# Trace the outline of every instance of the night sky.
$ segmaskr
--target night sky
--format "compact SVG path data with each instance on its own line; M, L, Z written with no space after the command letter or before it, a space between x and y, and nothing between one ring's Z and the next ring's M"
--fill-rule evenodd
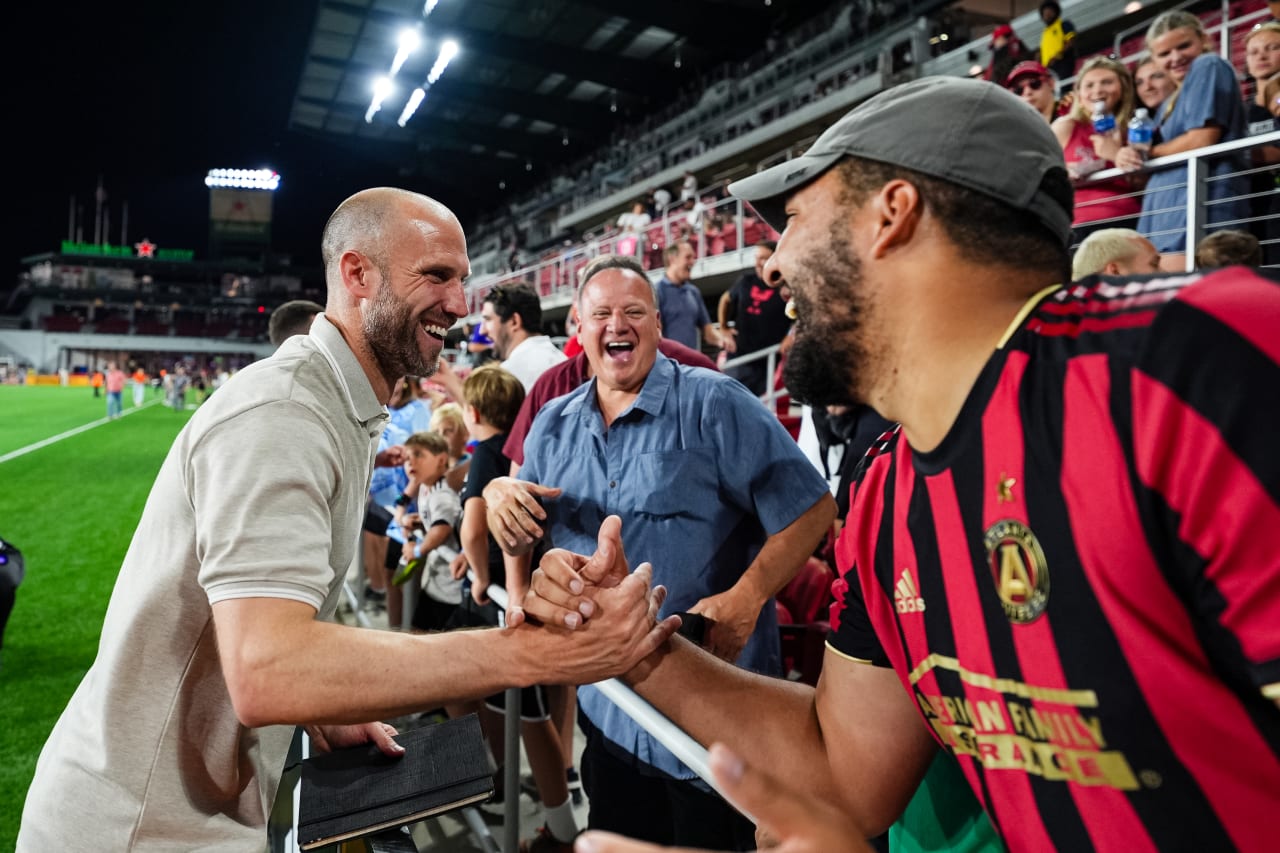
M0 293L12 288L22 257L56 250L68 231L70 197L75 193L84 212L84 240L93 241L94 190L101 174L110 209L110 243L120 243L121 203L128 200L128 244L147 238L162 248L194 248L197 260L208 256L208 191L202 183L209 168L273 168L283 176L274 201L273 248L293 254L295 264L319 267L319 235L328 214L347 194L378 184L407 185L394 168L372 160L364 161L317 138L288 129L288 118L316 10L315 0L224 0L200 4L145 1L116 4L23 3L7 11L10 42L5 53L9 85L7 133L16 189L0 249L6 268ZM430 193L434 189L419 182L409 187Z

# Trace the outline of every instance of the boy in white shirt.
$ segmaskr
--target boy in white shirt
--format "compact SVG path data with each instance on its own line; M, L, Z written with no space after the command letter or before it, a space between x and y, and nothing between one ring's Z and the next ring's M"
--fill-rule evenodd
M410 479L409 485L396 503L396 521L407 533L400 567L391 581L397 585L412 580L415 590L418 583L425 593L414 608L413 627L420 630L444 630L454 610L461 600L461 580L453 577L450 564L460 551L458 529L462 515L461 497L447 485L444 477L451 463L448 441L437 432L417 432L404 441L406 457L405 469Z

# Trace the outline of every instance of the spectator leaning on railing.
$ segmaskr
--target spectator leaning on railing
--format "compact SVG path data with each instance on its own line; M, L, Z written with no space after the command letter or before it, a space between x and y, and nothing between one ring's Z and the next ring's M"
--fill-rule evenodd
M1075 185L1075 205L1073 225L1073 242L1077 242L1099 227L1128 227L1134 224L1141 209L1141 202L1134 193L1135 184L1140 186L1144 179L1138 175L1117 178L1101 182L1087 182L1094 172L1114 167L1114 158L1126 142L1127 124L1134 110L1134 87L1130 72L1121 62L1105 57L1093 57L1082 66L1075 88L1077 95L1070 113L1055 120L1052 125L1055 135L1062 146L1069 173ZM1101 104L1114 123L1112 130L1101 133L1096 131L1092 118L1095 104Z
M1146 48L1178 86L1175 92L1166 100L1156 116L1159 141L1151 147L1149 156L1155 158L1177 154L1244 137L1245 133L1244 109L1236 76L1230 64L1209 50L1208 36L1198 16L1182 11L1169 11L1158 16L1147 31ZM1155 171L1150 175L1138 228L1163 253L1186 252L1186 198L1187 166L1181 165ZM1234 157L1216 157L1209 164L1210 181L1207 188L1206 232L1225 227L1226 222L1247 216L1247 204L1241 198L1247 191L1247 182L1241 177L1227 177L1240 168ZM1114 158L1118 166L1130 170L1141 169L1145 159L1142 153L1127 145Z

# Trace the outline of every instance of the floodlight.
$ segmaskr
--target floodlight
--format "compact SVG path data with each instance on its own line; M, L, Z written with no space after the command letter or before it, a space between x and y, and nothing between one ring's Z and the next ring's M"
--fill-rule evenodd
M403 110L397 122L400 127L405 127L409 119L411 118L425 98L426 93L423 88L419 87L414 89Z
M459 47L456 41L450 40L446 40L442 45L436 61L429 73L427 79L428 85L434 84L440 77L452 59L456 56L459 51Z
M399 70L407 59L421 44L421 34L418 27L406 27L401 32L398 39L398 48L391 67L390 73L393 77Z
M249 189L273 191L279 187L280 177L278 173L270 169L259 169L255 170L241 169L212 169L206 174L205 185L210 188L228 188Z
M394 90L394 86L389 77L383 76L376 78L373 84L373 89L374 97L365 115L365 119L366 123L371 123L374 115L380 110L383 102Z

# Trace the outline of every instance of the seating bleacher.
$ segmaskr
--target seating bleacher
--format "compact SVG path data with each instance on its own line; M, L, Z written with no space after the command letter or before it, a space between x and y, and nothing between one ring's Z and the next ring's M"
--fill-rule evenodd
M738 248L737 241L737 229L734 223L730 222L725 225L722 230L723 247L723 251L733 251Z
M835 574L827 563L816 557L810 557L798 573L778 594L775 599L784 668L806 684L815 685L821 670L826 636L830 628L827 619L828 609L832 601L831 585Z

